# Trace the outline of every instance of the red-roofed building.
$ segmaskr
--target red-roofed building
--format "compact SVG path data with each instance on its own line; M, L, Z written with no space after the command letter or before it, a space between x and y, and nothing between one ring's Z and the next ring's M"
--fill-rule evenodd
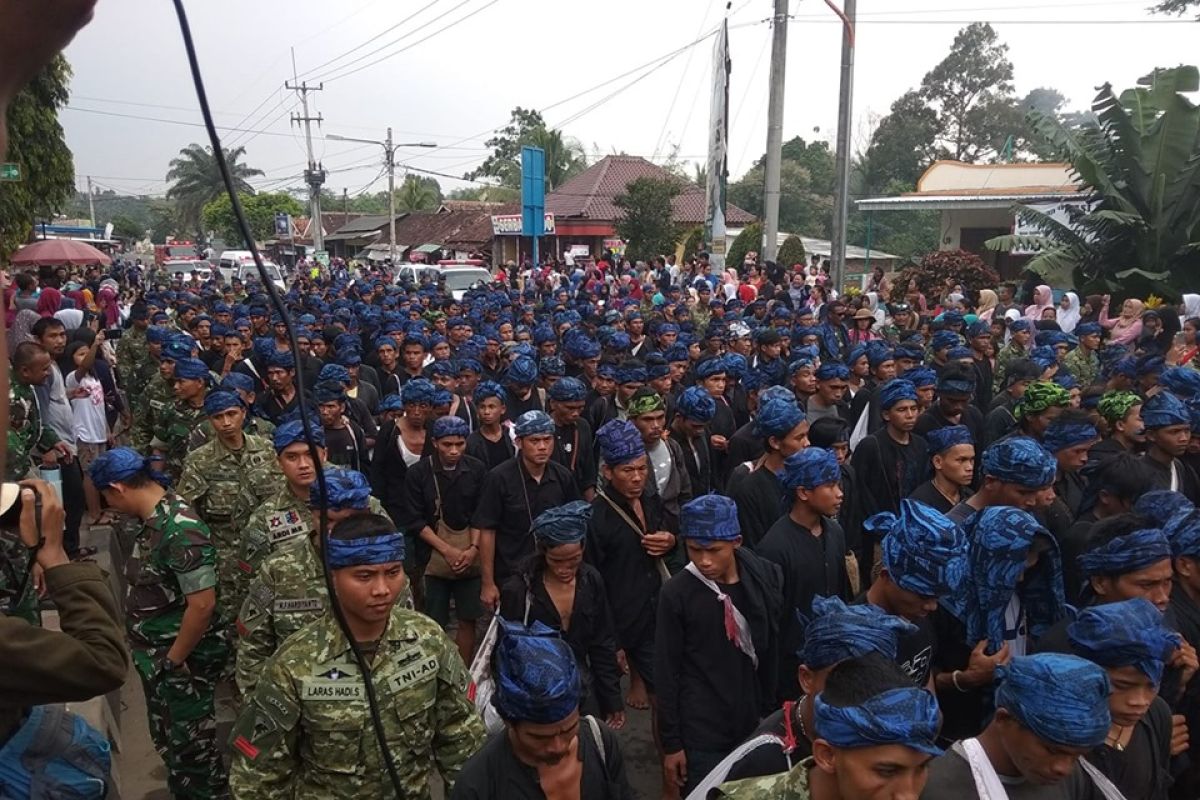
M543 238L543 247L553 242L558 257L573 246L586 246L592 256L618 243L615 224L623 215L613 200L626 191L628 184L640 178L672 179L671 173L641 157L622 155L605 157L559 187L546 195L546 213L553 216L553 233ZM674 220L681 225L692 226L701 225L705 222L706 199L705 189L687 182L672 203ZM528 239L498 235L497 257L501 260L519 260L515 242ZM727 226L743 227L756 219L753 215L729 203L726 208Z

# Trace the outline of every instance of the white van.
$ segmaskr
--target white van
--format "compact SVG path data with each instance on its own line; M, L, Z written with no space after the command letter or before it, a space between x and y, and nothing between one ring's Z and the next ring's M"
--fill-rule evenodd
M218 268L226 282L231 281L236 278L244 282L250 279L258 279L258 274L253 255L250 250L226 250L221 254L218 264ZM286 291L286 286L283 271L274 263L264 259L263 263L268 275L273 283L282 291Z

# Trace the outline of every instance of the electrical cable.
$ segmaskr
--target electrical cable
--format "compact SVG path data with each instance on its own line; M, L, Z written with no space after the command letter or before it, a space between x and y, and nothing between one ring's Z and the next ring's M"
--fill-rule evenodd
M318 532L321 545L321 555L324 578L332 613L353 654L362 678L373 728L390 781L397 797L403 797L404 793L398 770L387 742L386 734L380 714L370 665L350 630L333 584L328 555L329 550L328 487L311 427L311 409L307 406L303 381L297 381L296 386L298 412L306 443L315 468L320 503ZM200 108L240 233L250 249L260 278L273 306L286 325L289 345L293 354L300 353L296 333L279 290L267 274L233 182L216 127L213 121L183 0L173 0Z
M311 76L328 66L342 59L359 51L363 48L413 19L442 0L431 0L431 1L397 23L386 28L365 41L318 65L302 72L297 78ZM330 72L336 72L344 67L357 62L353 61L333 68Z

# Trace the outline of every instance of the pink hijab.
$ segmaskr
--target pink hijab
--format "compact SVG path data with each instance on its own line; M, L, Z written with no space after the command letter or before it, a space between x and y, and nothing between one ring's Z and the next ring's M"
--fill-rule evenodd
M37 305L37 311L41 317L51 317L61 308L62 294L57 288L48 287L41 290Z
M1034 295L1034 303L1026 308L1025 313L1025 318L1035 323L1041 319L1042 314L1046 308L1054 308L1052 289L1046 285L1040 285L1035 288Z
M111 287L105 286L99 290L99 302L104 318L104 327L109 329L118 327L120 319L116 293Z

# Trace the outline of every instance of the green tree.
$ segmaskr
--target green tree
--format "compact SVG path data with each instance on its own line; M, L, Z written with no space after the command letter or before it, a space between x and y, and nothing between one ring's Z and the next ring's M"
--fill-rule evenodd
M111 217L110 221L113 226L113 232L114 236L125 239L130 239L139 240L144 236L146 229L139 224L137 220L127 215L122 214L118 214Z
M798 236L792 235L786 238L784 242L778 249L776 256L775 262L787 268L797 264L803 266L806 262L806 252L802 241Z
M831 192L817 193L813 188L811 175L808 169L795 161L783 160L781 164L779 230L821 238L828 238L831 224L833 199ZM760 218L764 216L763 192L765 173L763 165L756 165L728 189L728 201Z
M497 179L501 185L519 190L521 174L521 148L528 145L542 148L545 152L546 190L551 191L587 167L586 151L578 141L564 136L560 131L548 128L539 112L518 107L512 111L510 123L484 144L493 151L481 165L464 176L468 180L489 177Z
M521 201L519 189L502 186L489 186L477 185L452 190L447 198L451 200L508 203Z
M680 184L673 180L650 178L638 178L627 185L623 193L614 198L614 204L622 210L622 218L616 221L616 231L619 237L628 243L626 255L632 260L648 261L655 256L674 252L681 232L673 220L672 203L681 190Z
M442 201L442 192L437 179L409 174L396 192L395 207L398 212L428 211L436 209Z
M285 213L297 216L304 213L304 208L295 198L283 193L267 194L240 194L239 198L252 234L257 241L274 238L274 221L276 213ZM229 197L224 194L204 206L202 213L202 220L205 228L224 240L232 248L246 245L239 230Z
M73 159L58 119L58 110L67 103L69 97L68 84L72 71L66 60L59 56L43 69L15 98L8 109L8 150L6 159L21 165L22 181L0 185L0 259L5 258L28 239L32 225L36 220L51 218L64 207L73 195L74 175Z
M1149 9L1155 13L1179 15L1189 12L1200 6L1200 0L1162 0Z
M179 156L171 161L165 179L172 183L166 194L168 199L175 201L180 221L185 229L199 232L204 207L226 193L218 163L211 148L192 143L181 150ZM225 151L225 157L236 191L241 195L254 195L254 190L247 181L251 177L264 175L262 171L239 162L245 152L244 146Z
M763 237L763 230L760 223L754 222L749 225L738 235L730 246L726 258L727 268L740 270L747 253L760 250Z
M1091 105L1096 118L1072 129L1053 116L1032 112L1031 125L1070 165L1095 202L1089 209L1078 210L1067 224L1031 208L1018 205L1017 214L1040 234L1036 236L1000 236L987 242L989 248L1006 251L1016 248L1037 251L1027 266L1056 285L1072 285L1087 291L1110 292L1143 297L1152 292L1169 298L1194 288L1200 261L1200 108L1184 95L1200 90L1200 71L1194 65L1156 71L1117 96L1109 83L1104 85Z
M911 90L893 102L888 115L883 117L873 133L865 157L864 182L867 193L877 193L894 181L914 187L921 175L939 155L935 142L939 134L938 114L928 106L917 91Z
M685 259L702 250L705 246L704 231L703 226L695 226L682 237L684 243L682 252Z

